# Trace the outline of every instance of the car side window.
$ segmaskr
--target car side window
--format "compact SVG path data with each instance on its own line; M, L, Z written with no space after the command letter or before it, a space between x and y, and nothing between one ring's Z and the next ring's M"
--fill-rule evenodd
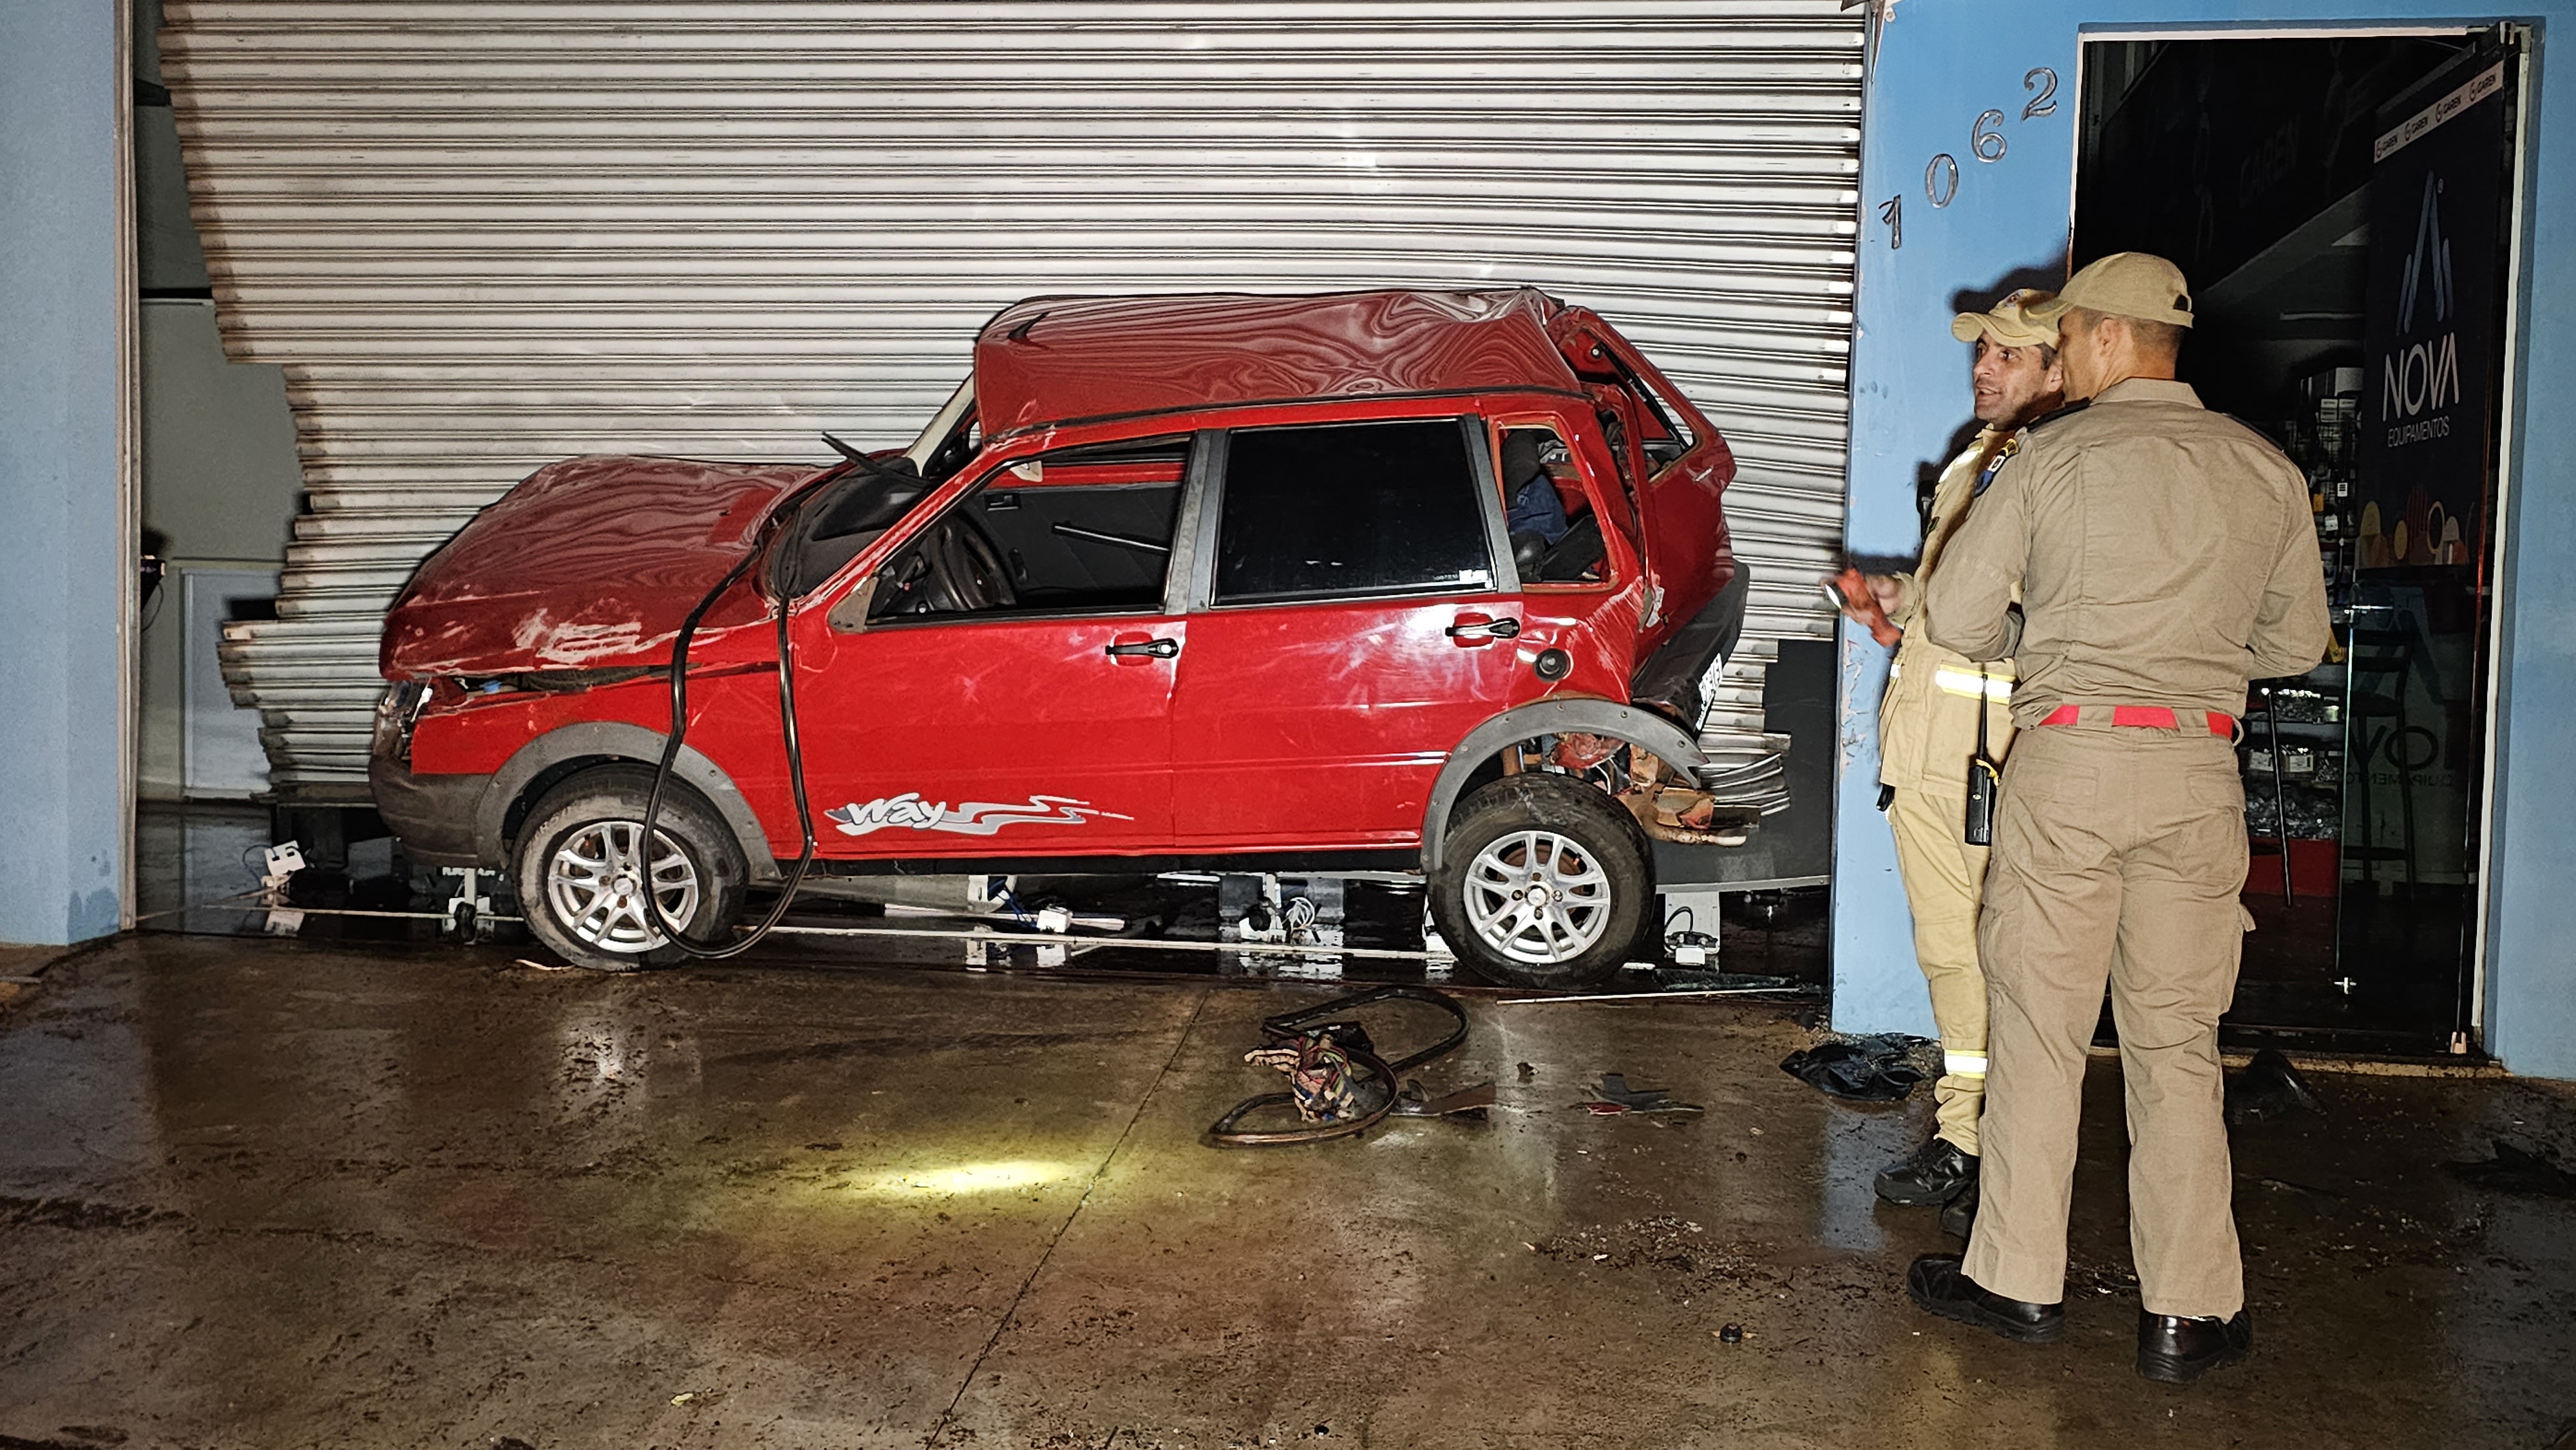
M1246 429L1229 434L1216 547L1214 599L1221 604L1490 589L1494 578L1490 539L1466 433L1456 418Z
M1516 572L1523 586L1596 585L1611 577L1600 517L1567 444L1552 426L1516 423L1500 429L1497 476L1502 483L1507 535L1514 554Z
M877 573L870 619L1151 612L1160 610L1190 439L1181 436L1065 451L1012 464L982 481Z

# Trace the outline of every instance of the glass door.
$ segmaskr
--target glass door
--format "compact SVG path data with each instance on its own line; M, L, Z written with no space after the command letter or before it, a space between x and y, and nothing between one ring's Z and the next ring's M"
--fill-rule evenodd
M2346 767L2337 958L2344 990L2364 1017L2413 1025L2438 1021L2455 1053L2471 1047L2492 597L2512 240L2512 171L2519 149L2518 46L2509 30L2491 35L2378 110L2369 210L2369 277L2350 548Z

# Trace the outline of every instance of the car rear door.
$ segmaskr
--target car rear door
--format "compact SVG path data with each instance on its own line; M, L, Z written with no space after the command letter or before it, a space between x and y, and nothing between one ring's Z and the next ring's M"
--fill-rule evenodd
M1194 602L1172 710L1175 835L1184 847L1215 852L1400 847L1418 840L1426 797L1451 748L1473 727L1507 706L1517 673L1521 612L1484 425L1477 418L1440 417L1238 429L1215 437L1206 459Z

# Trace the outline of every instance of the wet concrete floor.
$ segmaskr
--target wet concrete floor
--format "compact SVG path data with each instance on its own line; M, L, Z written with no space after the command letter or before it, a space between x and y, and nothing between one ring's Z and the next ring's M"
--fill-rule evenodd
M1899 1286L1908 1259L1947 1246L1930 1214L1876 1205L1869 1176L1924 1132L1929 1101L1873 1110L1831 1102L1775 1068L1807 1035L1785 1010L1706 1001L1512 1006L1477 996L1470 1042L1420 1074L1435 1091L1491 1076L1502 1100L1490 1123L1400 1122L1354 1142L1251 1152L1215 1151L1199 1135L1226 1105L1273 1084L1240 1062L1262 1016L1327 998L1329 987L741 965L623 977L530 970L501 949L334 949L305 943L135 938L55 964L0 1019L0 1447L1238 1446L1311 1441L1399 1446L2553 1445L2576 1421L2576 1202L2474 1186L2440 1167L2506 1141L2576 1160L2576 1097L2513 1080L2314 1074L2326 1111L2237 1130L2238 1202L2258 1323L2256 1359L2182 1391L2134 1377L2116 1063L2096 1061L2078 1187L2068 1343L2020 1348L1917 1313ZM1605 1069L1707 1106L1695 1120L1595 1117L1574 1105Z

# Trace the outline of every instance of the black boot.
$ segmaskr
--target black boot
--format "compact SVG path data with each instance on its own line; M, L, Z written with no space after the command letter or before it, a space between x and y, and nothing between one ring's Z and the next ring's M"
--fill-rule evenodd
M1971 1177L1968 1183L1940 1209L1939 1225L1943 1232L1964 1241L1970 1238L1980 1201L1982 1174Z
M2252 1334L2249 1310L2242 1309L2230 1320L2152 1314L2140 1309L2136 1369L2144 1377L2165 1383L2188 1384L2211 1370L2242 1360L2250 1351Z
M1975 1326L2022 1343L2053 1343L2063 1338L2065 1326L2062 1304L2039 1304L2009 1299L1981 1288L1964 1273L1958 1256L1929 1255L1917 1258L1908 1270L1907 1291L1915 1303L1932 1314Z
M1978 1178L1979 1158L1966 1153L1948 1140L1935 1136L1907 1160L1876 1175L1875 1188L1878 1198L1902 1206L1933 1206L1945 1203Z

